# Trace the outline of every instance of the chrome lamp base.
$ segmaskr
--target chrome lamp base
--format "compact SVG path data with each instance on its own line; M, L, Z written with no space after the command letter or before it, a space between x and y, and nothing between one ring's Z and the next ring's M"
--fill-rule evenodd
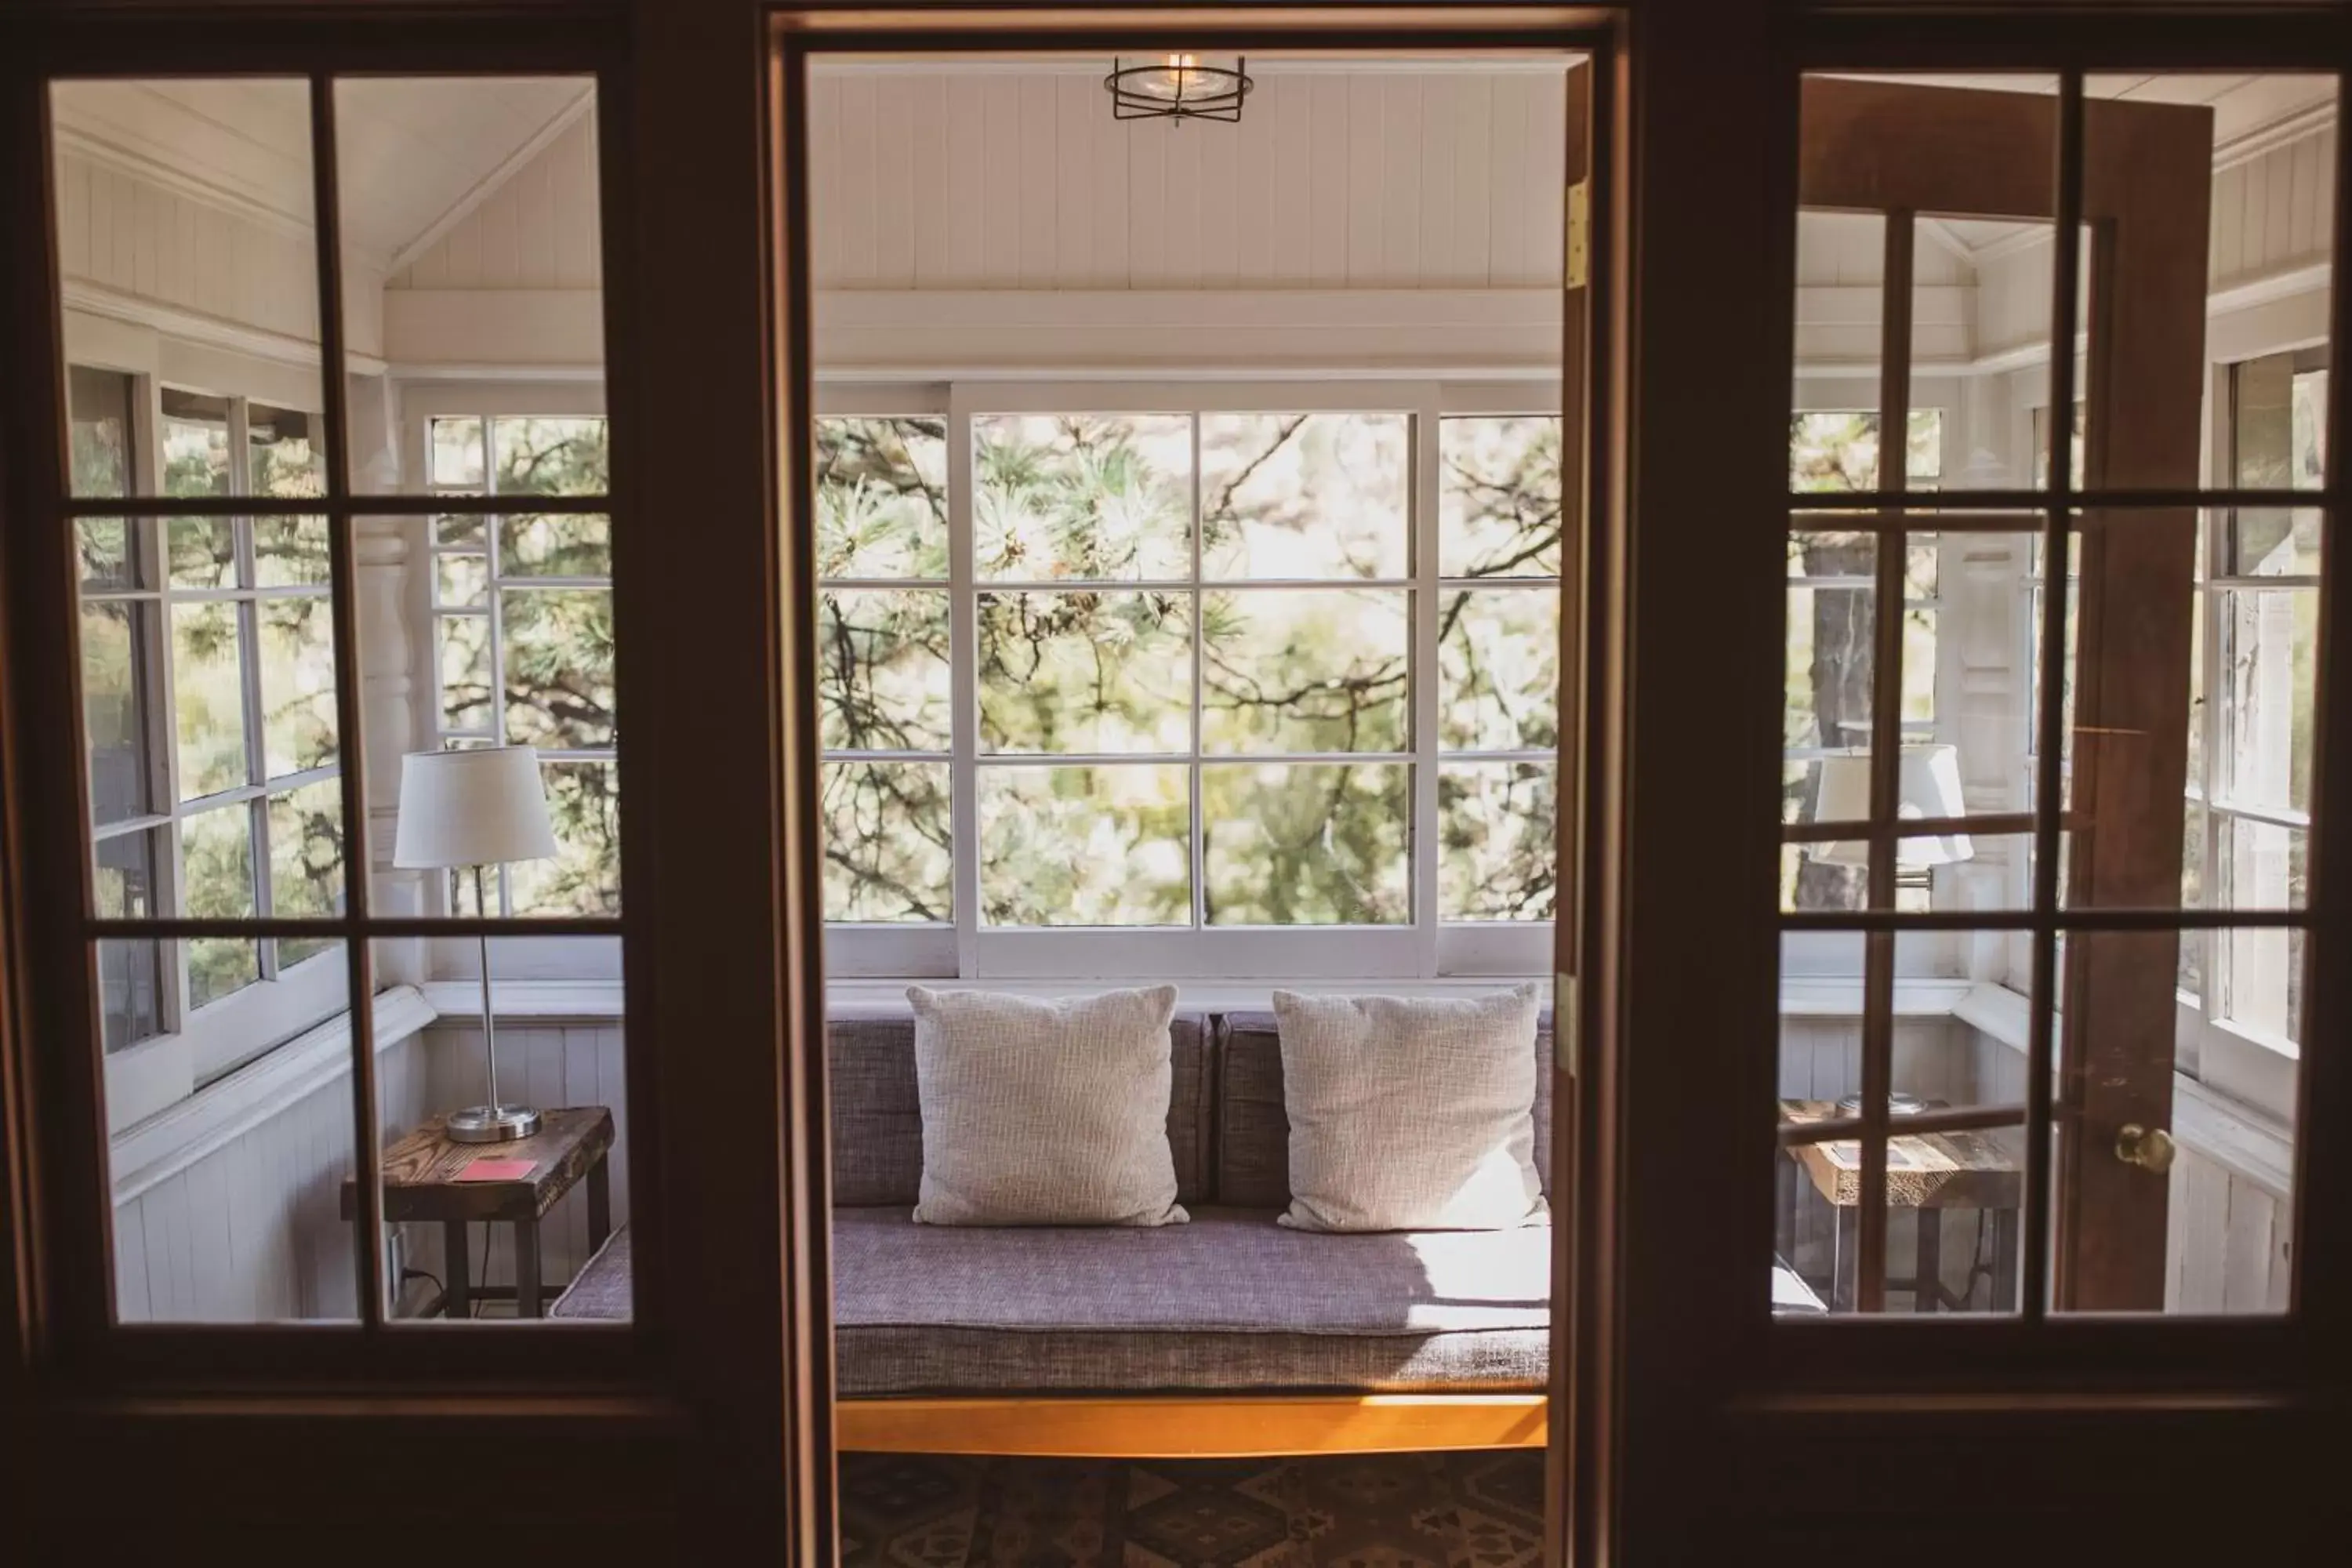
M528 1138L539 1132L542 1121L541 1111L522 1105L499 1104L492 1106L475 1106L451 1113L445 1123L446 1136L452 1142L462 1143L495 1143Z

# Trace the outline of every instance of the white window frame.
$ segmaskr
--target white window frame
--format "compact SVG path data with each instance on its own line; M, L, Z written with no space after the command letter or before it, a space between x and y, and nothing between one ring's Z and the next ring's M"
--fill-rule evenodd
M276 939L258 939L258 978L200 1007L192 1005L185 942L158 940L159 1030L104 1054L109 1130L120 1132L259 1058L347 1005L348 979L339 947L280 967ZM189 802L181 800L170 608L176 603L219 600L255 604L281 591L267 589L192 590L169 586L163 534L167 505L137 512L132 545L144 555L140 589L77 590L77 604L114 601L154 605L142 654L151 812L92 828L91 860L100 841L162 831L163 846L154 866L158 912L177 912L184 880L182 828L189 818L214 809L249 811L257 917L269 914L270 889L266 803L269 796L340 776L341 764L271 778L264 777L264 733L257 721L257 616L246 616L240 643L247 702L245 734L248 777L264 779ZM131 494L159 495L162 480L163 388L228 399L231 494L243 494L248 482L246 409L255 401L287 408L284 377L264 374L250 385L227 377L218 384L194 384L101 351L69 354L73 365L130 378ZM240 519L240 577L250 573L250 521ZM360 836L346 830L346 875ZM354 718L338 713L338 734ZM318 409L294 407L321 420Z
M954 922L940 925L833 924L826 929L826 969L835 977L958 978L979 981L1150 979L1204 980L1431 980L1456 976L1540 976L1552 970L1552 922L1441 922L1438 918L1438 601L1458 584L1438 573L1439 421L1447 416L1559 415L1557 380L1447 383L1432 380L1044 381L979 379L911 385L821 384L815 402L816 416L936 416L947 421L952 731L950 767ZM972 570L971 421L978 413L1398 413L1410 416L1410 575L1385 585L1412 591L1412 747L1395 755L1412 763L1412 921L1392 927L989 930L980 924L977 847L977 585ZM1523 753L1444 752L1446 759L1506 761ZM1516 579L1510 591L1541 592L1544 580Z

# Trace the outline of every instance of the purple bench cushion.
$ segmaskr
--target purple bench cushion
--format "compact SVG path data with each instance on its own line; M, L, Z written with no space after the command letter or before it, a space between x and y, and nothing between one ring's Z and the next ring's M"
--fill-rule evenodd
M1236 1012L1219 1016L1218 1146L1215 1191L1218 1203L1237 1206L1282 1208L1290 1203L1286 1117L1280 1043L1276 1016L1271 1013ZM1549 1007L1540 1012L1534 1047L1538 1058L1537 1088L1533 1111L1535 1160L1546 1196L1551 1194L1551 1113L1553 1015Z
M1285 1230L1269 1212L1196 1207L1192 1225L1152 1229L918 1227L903 1207L835 1210L834 1237L838 1389L846 1395L1034 1390L1542 1388L1548 1365L1549 1229L1331 1236Z
M918 1199L922 1165L922 1131L914 1053L914 1021L910 1009L835 1013L829 1021L828 1067L831 1095L834 1201L840 1205L912 1205ZM1211 1064L1205 1016L1180 1012L1171 1022L1171 1088L1167 1126L1181 1202L1189 1205L1211 1196Z

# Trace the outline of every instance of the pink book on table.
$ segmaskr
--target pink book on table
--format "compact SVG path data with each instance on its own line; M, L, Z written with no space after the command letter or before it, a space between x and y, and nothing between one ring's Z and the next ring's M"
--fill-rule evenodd
M495 1182L521 1180L530 1174L536 1165L536 1161L517 1159L486 1159L477 1158L458 1172L454 1179L459 1182Z

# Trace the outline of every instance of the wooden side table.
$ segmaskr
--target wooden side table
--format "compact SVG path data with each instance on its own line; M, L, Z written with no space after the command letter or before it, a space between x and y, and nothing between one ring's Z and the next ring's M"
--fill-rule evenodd
M1917 1244L1911 1280L1889 1279L1890 1288L1910 1289L1916 1311L1961 1308L1973 1292L1974 1265L1969 1292L1956 1297L1943 1285L1941 1272L1941 1217L1947 1209L1976 1210L1987 1216L1992 1231L1994 1251L1988 1269L1995 1310L2008 1310L2015 1295L2017 1226L2022 1194L2022 1172L2000 1143L1979 1133L1968 1131L1912 1134L1896 1131L1890 1137L1886 1189L1888 1207L1917 1211ZM1799 1171L1833 1208L1834 1225L1829 1295L1832 1310L1851 1310L1854 1298L1855 1238L1860 1215L1861 1144L1850 1140L1791 1146L1784 1171L1792 1178ZM1842 1115L1834 1102L1783 1099L1780 1105L1783 1121L1802 1124ZM1792 1230L1799 1187L1792 1179L1786 1184L1784 1212Z
M608 1153L615 1136L612 1112L604 1106L546 1110L540 1132L526 1139L494 1144L459 1143L446 1139L439 1118L415 1130L383 1151L381 1167L383 1223L439 1222L444 1227L446 1279L441 1303L442 1316L465 1318L477 1300L515 1300L519 1318L541 1318L546 1303L541 1279L539 1221L575 1185L585 1180L590 1252L604 1244L611 1230ZM467 1226L473 1222L513 1224L517 1282L512 1289L472 1285L468 1279ZM530 1170L511 1179L465 1181L459 1175L476 1161L529 1161ZM358 1214L355 1184L347 1177L341 1194L341 1215L349 1220Z

